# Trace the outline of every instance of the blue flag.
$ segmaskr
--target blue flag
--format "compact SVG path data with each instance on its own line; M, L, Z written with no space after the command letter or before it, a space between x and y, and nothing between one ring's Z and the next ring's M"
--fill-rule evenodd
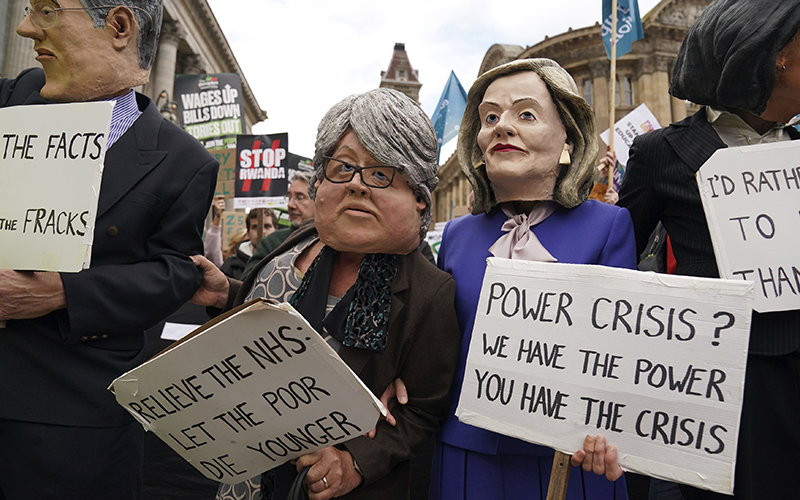
M431 120L432 120L439 145L440 152L442 145L458 135L461 121L466 105L466 101L467 95L452 69L451 73L443 91L436 109Z
M637 0L618 0L617 5L617 42L616 57L618 58L630 51L633 42L644 37L642 23L640 18ZM612 5L612 0L603 0L603 18L601 34L606 51L609 58L611 57L611 45L612 19L611 15Z

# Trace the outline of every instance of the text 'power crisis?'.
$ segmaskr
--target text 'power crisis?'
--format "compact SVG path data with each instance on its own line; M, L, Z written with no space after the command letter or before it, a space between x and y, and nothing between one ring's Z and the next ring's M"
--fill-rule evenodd
M380 413L380 404L337 355L290 305L275 306L263 300L256 300L232 311L221 321L212 321L209 327L114 381L112 388L119 402L148 430L152 431L208 478L227 483L236 483L305 454L364 434L374 427Z
M581 448L586 435L602 434L619 449L622 467L669 479L723 491L732 487L731 465L735 460L753 290L751 283L672 276L595 266L545 263L489 258L474 325L457 416L463 422L570 453Z

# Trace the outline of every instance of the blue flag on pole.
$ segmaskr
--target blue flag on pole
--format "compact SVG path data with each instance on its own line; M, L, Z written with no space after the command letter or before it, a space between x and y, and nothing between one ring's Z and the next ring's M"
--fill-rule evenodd
M617 42L616 57L618 58L630 51L633 42L644 37L642 23L640 18L637 0L618 0L617 5ZM603 18L601 34L606 51L609 58L611 57L611 43L612 21L611 13L612 7L612 0L603 0L603 9L602 14Z
M439 146L440 152L442 145L458 135L459 128L464 111L465 111L467 95L452 69L443 91L436 109L431 119L433 123Z

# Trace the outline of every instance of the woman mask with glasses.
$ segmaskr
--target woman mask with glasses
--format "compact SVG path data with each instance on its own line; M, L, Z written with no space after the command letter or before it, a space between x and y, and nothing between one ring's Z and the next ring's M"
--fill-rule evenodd
M312 498L407 499L409 492L409 464L413 449L434 435L446 415L458 351L459 336L454 307L454 284L452 278L429 263L416 249L431 220L431 190L436 186L437 154L438 145L431 122L417 104L396 90L380 89L348 97L330 109L319 124L314 161L316 172L309 185L309 194L315 201L315 224L299 228L284 244L258 264L243 283L222 279L210 263L197 259L205 274L203 286L193 300L202 305L233 306L259 296L290 302L320 332L375 394L380 394L399 377L408 386L408 403L393 410L396 426L380 421L373 439L364 436L299 458L296 465L286 464L262 476L263 484L275 498L283 498L298 469L312 465L305 479ZM241 498L239 491L232 491L230 497Z

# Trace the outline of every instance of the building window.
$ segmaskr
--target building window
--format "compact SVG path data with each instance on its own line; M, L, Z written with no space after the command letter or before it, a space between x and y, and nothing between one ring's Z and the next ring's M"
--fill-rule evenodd
M399 70L398 73L398 79L401 81L405 81L406 79L406 74L405 70Z
M633 92L632 81L629 76L618 76L617 80L615 102L615 106L632 107L633 105Z
M582 83L582 96L587 103L588 103L590 107L593 107L593 84L591 79L584 79Z

